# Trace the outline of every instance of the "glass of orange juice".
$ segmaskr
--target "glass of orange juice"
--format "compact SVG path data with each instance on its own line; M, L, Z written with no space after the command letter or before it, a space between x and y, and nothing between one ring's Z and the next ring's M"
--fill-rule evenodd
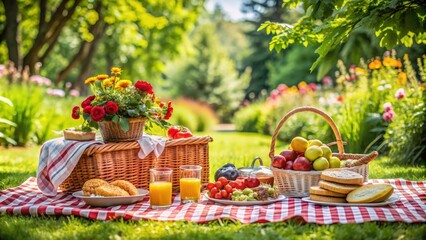
M151 208L156 209L167 208L171 206L172 202L172 168L154 168L150 170L150 185L149 183L150 204Z
M187 203L198 202L200 198L201 182L201 171L202 167L198 165L182 165L184 166L180 166L180 191L181 203Z

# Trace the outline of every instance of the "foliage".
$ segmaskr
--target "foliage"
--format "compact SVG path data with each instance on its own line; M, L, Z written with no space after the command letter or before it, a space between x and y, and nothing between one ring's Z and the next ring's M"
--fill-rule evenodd
M285 222L273 223L243 224L227 219L203 224L198 224L181 221L174 222L152 221L126 221L122 220L102 221L95 221L72 216L54 217L39 216L35 217L27 216L18 216L6 214L0 216L0 230L2 238L11 239L107 239L111 238L130 239L227 239L279 239L285 236L290 239L317 239L321 237L327 239L399 239L402 235L406 239L424 239L426 228L426 224L382 223L374 223L321 225L301 223L296 220L289 220ZM234 163L237 167L248 166L252 159L258 155L263 159L266 166L270 164L268 156L271 137L262 135L249 133L228 133L207 132L215 140L210 144L210 176L214 176L214 170L228 162ZM39 151L39 145L28 148L12 148L8 150L0 149L0 189L4 189L17 186L31 176L35 176ZM395 164L395 161L382 157L370 163L370 178L402 178L412 180L424 180L426 176L425 168Z
M128 118L139 118L146 117L149 123L146 127L150 126L154 123L159 126L164 127L168 126L167 120L171 117L173 110L170 102L167 104L162 103L159 98L156 97L151 84L145 81L137 81L133 86L132 81L120 78L122 69L115 67L111 69L111 77L106 74L102 74L86 79L85 83L90 85L94 95L90 96L81 103L82 111L79 106L75 106L72 111L72 117L78 120L81 114L85 121L81 127L83 131L91 131L92 127L98 127L97 123L101 121L112 121L118 124L125 133L130 129Z
M315 55L312 47L310 46L306 48L302 46L295 46L287 50L283 57L276 61L267 63L269 74L268 81L271 88L276 88L278 85L283 83L289 86L294 86L298 84L303 81L309 83L316 82L316 78L315 75L317 71L310 73L309 69L311 65L315 59Z
M313 44L320 44L316 51L320 56L310 69L314 69L320 63L330 59L337 60L338 51L333 51L350 38L358 29L374 31L376 36L380 39L380 45L389 49L399 44L403 44L407 47L412 46L414 42L421 44L426 44L426 33L423 27L426 22L425 14L426 12L426 4L422 1L403 1L391 0L371 1L367 0L357 1L346 1L336 0L328 1L306 0L286 0L283 4L283 8L290 9L297 7L301 4L306 14L298 20L295 24L280 23L272 21L267 21L260 26L258 30L265 30L267 34L271 34L275 35L272 39L269 46L270 50L274 49L279 52L293 44L298 44L306 46ZM328 61L327 66L323 65L318 74L322 77L331 67L334 62Z
M244 96L244 89L246 88L248 77L246 73L239 77L235 67L234 62L230 59L224 50L219 44L217 37L213 34L215 26L211 24L206 24L198 26L194 33L194 37L193 56L186 58L186 62L181 66L177 68L175 73L170 76L176 96L181 96L208 103L212 107L223 122L228 122L233 113L239 105Z
M16 127L7 129L6 134L15 140L17 146L25 146L31 140L34 129L34 122L37 118L41 109L47 107L42 105L43 95L44 94L41 89L36 86L32 84L26 84L22 85L16 84L7 85L7 91L3 91L1 94L10 99L14 106L13 108L8 109L4 109L1 114L4 116L10 116L10 120L16 124Z
M404 57L408 81L402 89L405 89L404 93L404 97L398 98L398 95L388 97L390 105L394 111L395 117L392 118L385 135L386 143L388 143L390 149L389 156L394 159L400 159L404 162L412 164L424 164L426 161L425 155L426 151L426 141L425 137L426 127L426 96L425 91L426 73L425 69L426 61L426 54L423 59L418 59L418 63L420 70L420 74L422 86L418 83L416 72L413 72L413 70L407 56Z
M181 50L185 37L186 32L190 30L201 11L204 0L185 1L169 0L146 1L130 0L125 1L83 0L70 1L66 0L34 1L20 0L15 2L18 6L18 12L13 14L0 3L0 31L5 33L6 20L5 11L10 12L13 18L19 19L19 26L8 31L20 36L10 40L19 45L19 61L15 61L18 69L25 69L19 64L29 65L31 74L38 73L55 80L56 84L63 84L68 81L85 92L83 81L94 69L97 73L116 65L129 69L126 78L134 78L138 76L148 77L158 82L164 69L165 61L178 55ZM5 34L0 34L0 62L6 62L9 58L8 44L4 41ZM38 69L40 62L43 66L41 74Z
M246 99L250 99L259 98L262 90L270 90L271 86L269 86L270 72L270 65L279 65L279 61L283 57L266 51L270 38L261 33L256 30L260 24L267 20L274 21L281 21L288 18L288 16L292 17L292 14L280 7L282 2L277 0L259 1L249 0L251 1L244 1L243 10L254 14L254 19L247 22L249 26L245 33L250 43L250 47L251 51L250 55L243 59L243 64L244 68L251 68L249 87L246 90Z

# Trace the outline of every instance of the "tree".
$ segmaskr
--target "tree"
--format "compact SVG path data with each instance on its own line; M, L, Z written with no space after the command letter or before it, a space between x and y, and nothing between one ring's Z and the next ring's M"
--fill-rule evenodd
M421 0L406 1L396 0L383 0L375 1L365 0L351 1L331 0L327 1L315 0L285 0L282 6L286 9L290 9L302 6L306 14L294 24L283 23L271 21L267 21L260 26L258 30L265 30L267 34L271 34L275 35L270 42L269 47L270 51L274 49L278 52L294 44L300 44L306 46L313 44L320 44L315 52L320 55L311 68L312 71L320 62L322 67L319 72L319 76L324 75L335 63L337 52L335 51L338 47L347 42L349 38L359 30L373 30L380 41L380 46L385 47L389 49L399 44L409 47L415 42L419 44L426 44L426 2ZM330 59L335 62L330 63Z
M249 86L246 90L246 98L258 97L262 90L270 88L268 80L270 76L270 70L267 65L276 63L284 57L264 50L268 47L268 45L270 38L261 33L256 30L260 24L267 20L275 22L282 21L288 17L292 17L289 12L281 7L281 1L275 0L250 0L244 2L243 12L252 12L255 17L251 20L246 21L251 27L249 31L245 32L250 42L251 53L243 62L244 69L248 67L252 69L251 73Z
M215 24L208 23L199 26L194 32L193 55L186 58L186 62L176 68L178 69L171 74L170 81L174 86L176 95L185 97L208 103L216 112L221 118L222 122L229 122L234 112L238 107L244 97L244 91L248 82L248 78L247 74L240 77L236 69L234 61L229 58L224 47L219 44L220 42L215 34Z
M179 51L183 36L195 22L205 0L179 1L162 0L152 1L126 0L41 0L37 1L27 0L2 0L0 13L8 13L0 18L0 58L4 62L10 59L14 62L16 67L21 70L28 66L31 74L36 74L39 63L50 71L44 73L54 80L57 85L63 81L76 81L80 86L86 76L90 75L94 68L103 72L113 64L122 67L130 67L125 73L141 73L141 68L147 77L157 74L163 70L165 60L176 55Z

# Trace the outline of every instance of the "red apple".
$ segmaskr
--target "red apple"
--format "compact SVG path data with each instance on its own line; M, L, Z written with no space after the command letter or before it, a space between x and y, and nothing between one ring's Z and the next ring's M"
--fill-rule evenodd
M297 152L293 150L285 150L281 152L280 155L286 158L287 161L294 161L298 156Z
M312 166L310 161L304 157L302 156L301 156L297 158L296 159L293 164L293 169L299 171L310 171L312 170Z
M284 168L284 167L286 163L286 158L280 155L275 155L271 165L276 168Z
M286 161L286 164L284 169L287 170L293 170L293 161Z
M250 178L246 178L244 182L245 184L248 188L252 188L256 187L260 185L260 182L258 178L254 177L248 177Z

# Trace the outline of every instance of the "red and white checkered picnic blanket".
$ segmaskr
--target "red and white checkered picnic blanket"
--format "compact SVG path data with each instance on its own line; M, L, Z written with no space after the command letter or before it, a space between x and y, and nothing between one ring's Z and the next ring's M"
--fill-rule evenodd
M279 222L294 218L302 218L305 222L321 224L346 223L358 223L374 221L415 223L426 221L426 181L407 181L402 179L382 180L372 180L368 182L379 183L391 183L395 188L395 193L400 195L400 200L391 205L379 207L363 207L353 206L349 207L333 206L323 206L305 202L298 198L287 198L282 201L268 205L252 206L218 205L204 198L198 203L180 204L179 195L174 196L173 203L169 209L161 210L154 210L149 207L149 197L135 204L101 208L92 207L71 195L61 193L53 197L44 196L37 187L35 178L30 178L20 186L0 191L0 212L18 215L74 215L99 220L109 220L119 218L138 220L147 220L172 221L183 220L201 223L224 218L230 218L244 223L265 222Z

